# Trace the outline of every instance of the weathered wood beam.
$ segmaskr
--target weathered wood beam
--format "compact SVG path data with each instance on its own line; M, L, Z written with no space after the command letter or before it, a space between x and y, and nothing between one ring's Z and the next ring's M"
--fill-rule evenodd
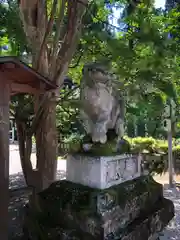
M10 85L11 92L16 93L24 93L35 94L39 94L45 92L42 90L40 90L32 87L26 84L12 83Z
M8 240L8 225L9 221L8 216L9 192L9 111L10 91L9 84L6 80L2 78L2 75L0 75L0 196L1 194L0 201L0 239L3 240Z

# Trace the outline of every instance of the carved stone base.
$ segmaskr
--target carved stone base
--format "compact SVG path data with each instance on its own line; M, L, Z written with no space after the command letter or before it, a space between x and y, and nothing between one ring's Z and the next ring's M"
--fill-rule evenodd
M142 176L140 177L103 190L89 187L63 180L59 182L54 183L47 189L37 195L36 204L32 200L27 209L25 220L26 239L42 239L85 240L153 240L163 229L174 216L174 207L171 201L164 199L163 195L162 186L154 181L151 176Z
M67 159L67 166L66 179L72 182L95 188L104 189L138 177L142 174L141 169L141 160L139 156L135 155L127 155L123 154L125 155L121 155L106 157L93 157L85 155L69 155Z

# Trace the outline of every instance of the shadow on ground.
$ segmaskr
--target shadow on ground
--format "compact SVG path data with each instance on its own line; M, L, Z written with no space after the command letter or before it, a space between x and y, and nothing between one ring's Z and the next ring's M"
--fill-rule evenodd
M179 187L171 189L169 189L168 184L165 184L164 187L164 196L172 201L173 201L175 209L175 216L164 231L162 233L160 237L160 240L179 240L180 238L180 189Z
M23 206L27 203L29 194L31 193L30 189L26 188L26 186L24 178L22 173L20 173L16 174L10 175L9 187L10 191L9 213L9 234L8 239L11 240L20 240L22 235L22 231L23 213ZM66 172L64 171L58 171L57 174L57 180L64 179L66 176Z

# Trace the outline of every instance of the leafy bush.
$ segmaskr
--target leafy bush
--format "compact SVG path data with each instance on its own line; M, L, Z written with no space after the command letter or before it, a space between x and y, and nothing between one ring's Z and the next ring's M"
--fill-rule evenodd
M166 140L155 139L151 137L144 137L130 138L126 136L125 137L125 138L129 143L131 147L131 152L134 153L139 153L152 154L150 155L157 154L161 154L163 155L168 153L168 144ZM70 135L63 139L63 143L65 143L69 145L69 151L73 146L74 145L78 145L82 143L83 141L83 135L73 133L73 134ZM180 145L174 145L177 144L174 139L173 141L173 153L179 156L180 156Z
M135 152L150 152L150 154L153 150L153 147L155 143L155 139L151 138L136 137L138 138L133 138L132 141L131 145Z
M35 144L36 144L36 141L34 135L32 138L32 143Z
M134 152L140 153L159 154L167 154L168 152L168 144L166 140L155 139L151 137L141 137L133 138L125 137L125 139L129 142L131 146L131 150ZM173 138L173 150L174 152L179 151L180 153L180 145L175 146L175 141Z
M180 159L180 145L176 145L178 146L174 146L173 149L173 154L175 159Z
M64 139L64 143L68 146L68 150L72 152L78 152L80 150L82 141L83 135L78 134L74 133L68 136Z
M70 135L65 138L64 139L64 143L70 143L68 144L74 143L81 142L81 141L83 137L83 134L82 136L78 134L74 133Z
M144 155L146 162L146 166L151 173L156 173L161 174L166 171L167 171L168 161L168 144L166 140L155 139L151 137L147 137L143 138L144 137L130 138L126 136L125 137L125 138L129 143L131 147L131 153L141 153ZM67 143L69 146L69 151L72 152L78 152L81 147L83 136L82 136L78 134L73 134L64 139L64 143ZM116 152L111 150L114 149L114 145L110 143L108 144L107 142L107 144L100 146L96 149L92 148L92 154L97 154L97 150L98 148L98 154L101 155L114 155L115 153ZM179 142L177 146L177 140L176 142L173 138L173 154L175 161L176 161L180 160L180 145Z
M126 140L127 139L131 145L131 148L134 152L139 153L137 152L143 153L146 160L146 166L149 171L149 172L153 173L162 174L162 173L167 171L168 169L168 142L165 140L156 139L149 137L151 138L139 138L141 137L129 139L127 136ZM180 169L176 169L180 166L177 166L180 159L180 143L174 139L172 144L173 146L173 155L174 163L176 168L175 170L176 172L180 171Z

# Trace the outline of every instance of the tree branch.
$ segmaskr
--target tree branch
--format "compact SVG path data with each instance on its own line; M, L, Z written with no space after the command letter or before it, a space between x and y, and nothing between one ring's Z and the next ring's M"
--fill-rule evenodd
M15 113L11 108L10 110L10 115L14 117L15 117Z
M31 137L32 137L35 132L37 128L39 123L40 123L39 121L43 113L43 104L44 104L47 97L47 93L46 95L45 93L39 105L33 120L32 121L31 127L28 134L30 138Z
M77 64L75 64L71 66L68 67L70 68L76 68L79 64L83 55L83 53L85 52L81 51L81 54L80 54L76 63Z
M54 71L56 68L56 59L58 51L60 37L62 33L64 16L65 16L65 12L66 0L62 0L61 4L58 18L56 24L56 31L53 43L53 47L52 51L50 55L50 74L54 73ZM53 77L52 75L51 77Z
M63 80L64 75L67 71L69 62L72 56L77 45L77 43L79 39L79 35L81 31L82 23L82 18L86 9L85 6L78 4L78 0L69 0L68 5L68 17L67 32L63 43L58 55L59 57L59 62L57 66L57 70L53 81L60 85ZM85 1L88 3L88 0Z
M70 96L73 92L79 88L79 86L76 86L76 87L68 91L63 97L63 98L60 99L59 102L60 103Z
M21 0L20 2L19 0L19 7L21 15L21 17L23 24L24 31L30 44L35 47L38 41L37 36L37 17L38 10L37 6L38 4L38 0L25 1Z
M42 54L47 43L48 37L51 33L53 28L54 17L56 10L57 4L57 0L54 0L53 2L53 6L52 6L50 18L48 22L46 30L44 36L40 49L37 63L37 68L38 70L41 62L41 60Z
M98 21L102 23L107 25L108 26L112 27L114 29L118 29L116 30L122 31L122 28L114 25L108 22L109 21L104 21L97 17L90 9L89 7L87 10L90 15ZM79 4L80 2L83 6L85 4L83 2L79 0Z
M45 30L48 22L47 13L47 6L46 1L38 1L37 6L37 29L39 33L42 36L43 33L45 33ZM41 31L43 30L44 32Z

